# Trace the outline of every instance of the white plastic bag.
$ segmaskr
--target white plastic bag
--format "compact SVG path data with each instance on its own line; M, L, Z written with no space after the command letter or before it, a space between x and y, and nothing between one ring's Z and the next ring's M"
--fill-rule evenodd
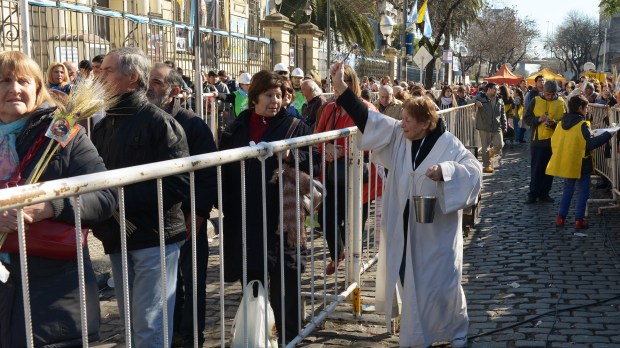
M266 300L265 289L260 281L255 280L248 283L245 288L243 297L235 316L232 326L232 335L231 348L246 348L246 341L244 333L247 333L247 348L277 348L277 338L274 333L275 321L273 310ZM267 346L265 346L265 308L267 308L268 331L268 339ZM258 287L258 296L254 297L254 284L256 283ZM247 330L243 329L247 322ZM247 300L247 307L243 304Z

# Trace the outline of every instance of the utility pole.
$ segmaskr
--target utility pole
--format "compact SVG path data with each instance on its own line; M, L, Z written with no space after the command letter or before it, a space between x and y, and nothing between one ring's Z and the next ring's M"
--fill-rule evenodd
M407 28L408 8L409 7L408 0L403 0L403 20L401 36L401 50L399 60L401 63L401 68L404 69L404 74L401 74L401 69L399 69L398 76L399 81L403 80L401 79L407 80L406 59L406 32Z

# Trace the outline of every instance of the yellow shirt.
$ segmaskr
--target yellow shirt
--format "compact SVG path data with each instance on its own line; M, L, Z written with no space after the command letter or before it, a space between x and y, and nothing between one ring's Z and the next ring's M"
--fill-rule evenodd
M555 100L549 101L539 96L535 97L535 104L533 112L536 117L542 117L546 115L551 119L559 122L566 111L564 101L563 99L559 97ZM553 128L546 126L543 122L535 128L532 139L537 140L541 140L550 139L554 132Z
M585 158L586 148L586 140L582 133L582 127L583 123L587 123L589 127L589 122L582 121L567 130L562 129L561 122L557 125L556 130L551 138L552 155L546 169L546 174L548 175L572 179L577 179L581 177L582 160Z

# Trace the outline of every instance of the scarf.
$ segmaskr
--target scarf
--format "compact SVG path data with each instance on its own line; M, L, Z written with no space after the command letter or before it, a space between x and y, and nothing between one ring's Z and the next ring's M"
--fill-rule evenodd
M447 105L451 105L453 101L452 98L453 97L443 97L442 95L441 100L441 104L447 106Z
M24 117L16 121L6 124L0 121L0 179L5 180L9 179L17 168L19 164L19 157L16 150L16 139L25 127L28 121L29 117Z

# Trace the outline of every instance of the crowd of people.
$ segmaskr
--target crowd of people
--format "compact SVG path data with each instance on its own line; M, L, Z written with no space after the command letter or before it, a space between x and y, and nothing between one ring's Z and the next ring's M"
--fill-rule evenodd
M611 140L613 131L591 136L587 115L588 102L619 107L612 85L601 86L585 79L560 87L538 75L532 88L524 80L516 86L494 84L442 86L438 98L418 83L393 81L388 77L359 77L352 67L337 62L329 71L335 93L326 98L326 79L280 64L252 75L242 70L235 80L224 70L205 72L202 90L215 99L221 128L212 131L192 110L191 91L198 87L171 61L152 63L139 48L118 48L80 64L52 62L45 75L34 61L20 52L0 52L0 114L1 180L9 180L17 173L26 177L33 168L24 158L39 157L49 140L42 135L59 110L63 110L73 89L85 79L96 79L117 99L111 107L93 117L91 130L80 127L69 144L61 148L41 180L51 180L214 152L229 149L355 126L361 131L360 150L364 150L363 199L363 224L371 203L383 195L383 229L377 285L377 309L385 312L389 323L397 296L402 300L400 342L402 346L427 346L440 341L451 341L454 348L467 344L468 319L465 295L462 288L463 239L460 229L463 208L475 203L481 189L482 173L493 173L493 157L501 154L505 139L530 145L531 177L527 204L554 202L549 194L554 176L566 179L556 225L564 226L575 186L579 186L575 227L588 228L583 218L592 167L589 152ZM198 344L204 343L208 242L206 233L208 216L217 203L216 168L212 167L195 171L195 217L191 213L189 173L163 177L163 232L160 228L157 184L152 180L124 187L125 218L127 227L127 266L123 269L117 191L112 189L82 195L81 216L110 257L120 318L130 310L132 347L163 347L163 305L168 311L167 335L176 346L194 346L193 307L197 307ZM300 329L298 275L304 272L308 249L279 224L279 186L270 179L279 168L277 156L222 165L224 253L222 260L226 282L249 281L266 279L278 333L285 343L295 339ZM30 286L35 346L79 345L82 339L76 260L60 260L28 255ZM336 272L346 255L345 169L349 143L340 139L282 157L286 168L298 167L304 174L321 179L327 196L318 213L329 252L326 277ZM19 254L0 253L0 262L11 271L7 281L0 284L0 348L26 345ZM473 104L482 147L482 163L449 132L437 111ZM74 223L72 200L65 199L25 207L26 224L49 219ZM94 274L86 245L84 249L89 340L98 340L99 311ZM419 222L413 214L413 196L437 196L434 223ZM0 213L0 232L13 233L17 230L15 209ZM166 293L161 293L160 232L165 234ZM196 238L197 284L193 284L191 238ZM123 288L129 288L129 301L124 300ZM327 166L319 171L322 156ZM379 96L372 104L371 92ZM198 288L194 304L193 285ZM246 191L239 184L244 176Z

